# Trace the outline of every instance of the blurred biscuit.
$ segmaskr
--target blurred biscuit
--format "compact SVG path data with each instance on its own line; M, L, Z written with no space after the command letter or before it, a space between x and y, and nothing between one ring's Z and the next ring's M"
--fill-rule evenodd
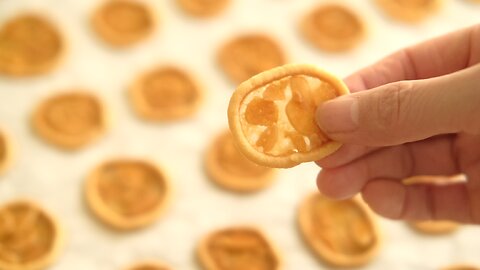
M355 47L364 39L366 32L365 26L362 18L351 9L341 5L335 4L324 4L319 6L305 16L301 24L301 31L304 37L312 44L320 49L331 52L340 52L349 50Z
M384 11L387 15L396 20L405 22L410 23L416 23L421 21L433 14L440 8L443 3L443 0L376 0L377 5Z
M9 166L11 162L12 158L12 148L10 140L4 132L0 131L0 173L3 173Z
M162 263L161 262L153 261L148 261L144 262L140 262L125 269L128 270L170 270L170 268L169 268Z
M103 105L94 95L86 91L74 90L68 92L57 94L48 98L39 104L35 110L32 117L32 125L35 132L46 141L52 144L67 150L75 150L85 146L98 138L106 130L106 117Z
M284 64L286 62L284 53L278 43L268 36L260 34L247 34L232 39L221 47L218 54L218 61L220 66L227 76L235 83L240 83L261 72Z
M155 26L154 16L149 7L141 1L135 0L109 0L104 3L94 12L92 20L93 26L94 29L103 40L116 47L124 47L132 45L144 39L152 33Z
M0 73L9 76L29 76L43 74L52 70L57 64L65 48L64 42L57 28L49 21L40 15L32 14L22 14L6 22L0 29Z
M266 270L278 270L282 269L279 255L272 243L268 240L262 232L257 229L250 227L242 227L236 226L217 230L209 234L203 238L198 247L198 256L202 265L205 270L257 269Z
M177 0L178 5L188 14L197 17L213 17L221 12L227 7L231 0Z
M167 121L176 120L188 117L192 115L197 111L202 100L202 92L197 82L187 73L175 67L157 67L143 74L137 78L130 88L130 95L133 106L138 115L148 120L157 121Z
M430 221L419 221L409 222L412 228L422 233L434 235L449 234L457 230L459 230L458 229L460 225L458 223L450 221L437 220L434 220Z
M257 191L270 185L273 181L276 172L270 168L257 165L248 159L239 151L229 130L217 135L209 147L206 154L205 165L206 171L212 181L226 189L238 192L248 192Z
M141 228L151 224L162 214L169 200L170 190L165 172L161 170L156 166L146 161L133 159L116 159L102 163L91 172L87 179L85 192L88 205L94 214L102 221L106 224L116 229L123 230L129 230Z
M349 199L341 201L334 201L327 198L319 193L316 193L307 197L301 204L298 213L299 227L305 241L317 256L327 263L337 267L356 267L368 264L378 253L381 242L381 239L375 219L366 205L358 199Z
M63 236L60 228L56 220L38 205L32 202L23 200L17 200L4 205L0 209L0 269L11 270L33 270L44 269L55 261L63 244Z
M443 268L440 269L442 270L480 270L480 266L476 266L463 264L461 265L453 265Z

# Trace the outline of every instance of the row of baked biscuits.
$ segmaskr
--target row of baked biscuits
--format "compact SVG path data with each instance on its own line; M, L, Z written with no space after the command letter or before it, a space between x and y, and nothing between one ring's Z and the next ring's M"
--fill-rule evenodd
M3 205L0 209L0 269L9 270L38 270L45 269L55 261L61 252L64 244L64 233L57 219L51 215L36 203L29 201L19 200ZM154 261L147 261L136 264L124 269L133 270L166 270L171 269L161 263Z
M306 198L301 204L298 210L298 219L299 229L305 241L314 253L327 264L337 267L352 267L364 265L371 261L378 253L381 242L381 237L374 218L365 205L359 200L332 201L317 193ZM0 207L0 269L31 270L43 269L55 261L63 247L63 233L58 221L35 203L27 201L15 201ZM159 180L158 171L146 163L121 161L105 164L95 170L88 181L87 188L87 200L92 209L103 221L123 229L144 226L145 222L158 214L158 209L163 208L164 200L155 202L160 196L165 196L165 192L152 192L146 198L125 190L120 193L116 192L123 183L109 183L119 174L124 174L135 180L134 193L148 180L148 173L154 173ZM282 259L276 247L261 230L250 226L234 226L217 230L204 237L200 242L197 249L200 262L206 270L258 269L265 270L282 270ZM154 262L144 262L127 269L132 270L165 270L169 268L163 264ZM455 270L467 269L478 270L476 267L458 266L444 269ZM98 189L92 193L92 188ZM112 165L116 168L107 168ZM133 183L127 183L131 187Z
M94 141L104 133L108 125L107 109L101 100L91 91L75 89L53 95L39 104L32 114L32 125L35 132L47 142L64 149L73 150L81 148ZM202 93L194 80L184 71L171 67L161 67L147 72L133 83L129 90L129 96L135 110L142 118L150 120L174 120L192 115L198 108L202 98Z
M0 29L0 73L12 76L25 76L46 73L54 68L63 54L66 46L61 34L51 22L41 16L33 14L24 14L10 20ZM343 51L351 49L364 39L365 33L365 25L363 19L357 13L343 5L333 4L323 4L311 10L302 21L300 29L302 34L310 43L323 50L330 51ZM92 24L94 29L103 40L116 47L130 46L146 38L154 29L156 20L151 9L142 2L130 0L110 0L101 5L94 13L92 17ZM220 54L220 63L226 70L231 79L238 83L261 71L283 64L285 60L279 52L278 46L263 37L252 42L245 39L239 42L249 43L252 45L242 45L240 49L235 46L225 46ZM419 20L435 10L442 4L440 0L421 1L419 2L411 1L376 0L379 5L394 17L414 21ZM179 0L180 5L191 14L204 15L215 14L228 4L228 0L207 1L189 0ZM249 48L247 53L243 52L245 47ZM245 70L250 74L244 76ZM241 71L235 70L240 66Z
M87 183L86 196L92 211L105 223L117 229L133 229L149 225L158 218L167 203L170 192L168 182L164 172L160 170L155 166L146 162L131 160L117 160L104 163L92 172ZM272 182L274 173L273 169L258 166L247 159L238 151L230 134L226 132L218 136L207 150L205 162L206 171L217 184L230 190L245 192L258 190L267 186ZM334 222L337 230L344 224L352 224L351 215L337 206L337 220L329 219L332 223L323 229L326 233ZM432 231L432 224L422 225L424 230ZM318 221L307 230L312 230L312 227L322 227ZM333 216L328 213L323 213L318 216ZM358 232L347 234L358 237ZM439 230L432 232L441 232L445 230L445 226ZM356 262L348 259L344 263L352 263ZM316 239L307 234L306 239ZM438 230L438 225L433 224L433 228ZM371 238L368 233L363 237ZM447 231L453 228L447 225ZM334 238L339 233L333 232ZM326 242L335 242L333 239ZM372 229L369 234L376 231ZM360 231L360 235L366 234ZM355 241L355 237L349 237Z
M46 73L56 67L65 51L65 43L61 35L51 22L39 15L33 14L23 14L7 21L0 31L0 74L8 76L28 76ZM228 77L236 84L262 71L285 63L285 56L278 43L266 35L258 34L246 34L233 39L220 48L218 56L218 61ZM107 34L102 35L112 35L111 41L121 44L138 39L139 32L129 34L125 33ZM107 29L99 31L108 33ZM120 16L119 21L125 21ZM114 3L124 1L120 0Z

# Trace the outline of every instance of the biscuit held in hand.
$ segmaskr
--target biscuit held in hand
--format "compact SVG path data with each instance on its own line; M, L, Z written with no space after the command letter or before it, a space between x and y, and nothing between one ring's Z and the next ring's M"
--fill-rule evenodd
M228 110L229 125L236 142L245 156L258 164L271 167L284 168L292 167L303 162L318 160L336 151L342 145L330 139L320 130L315 121L315 111L320 104L326 101L349 93L348 89L342 81L326 72L313 66L293 64L279 67L260 73L239 85L231 98Z

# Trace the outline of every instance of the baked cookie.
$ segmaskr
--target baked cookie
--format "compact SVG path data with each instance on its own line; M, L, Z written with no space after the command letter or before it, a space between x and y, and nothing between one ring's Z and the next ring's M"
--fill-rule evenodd
M104 131L106 127L106 117L103 106L99 100L93 95L87 92L76 90L55 95L42 102L36 109L33 114L32 121L33 129L37 134L48 142L52 144L68 150L73 150L78 149L92 142L100 136Z
M178 5L188 14L192 16L199 17L212 17L220 13L227 7L231 0L177 0Z
M313 66L292 64L279 67L263 72L240 84L231 97L228 109L228 119L230 128L239 148L246 157L259 164L270 167L292 167L303 162L318 160L336 151L342 145L330 139L320 130L315 121L315 110L323 102L349 93L348 89L341 80Z
M410 222L409 224L416 230L422 233L434 235L449 234L455 231L459 228L460 225L457 222L438 220L434 220L436 221L422 221Z
M202 93L200 88L196 81L188 74L181 70L173 67L159 67L145 73L136 80L130 88L130 95L134 108L139 115L145 119L156 121L167 121L176 120L188 117L192 115L197 111L202 100Z
M405 185L420 185L424 184L437 185L444 185L467 182L466 181L466 176L463 174L456 174L458 175L446 176L441 176L419 175L406 178L401 181Z
M352 10L342 5L334 4L325 4L317 7L307 15L306 15L301 24L301 32L306 39L315 46L323 50L333 52L340 52L349 50L355 47L364 39L366 30L363 20Z
M314 252L319 257L329 264L340 267L355 267L367 264L377 255L381 241L377 226L372 214L363 202L357 199L351 199L340 201L333 201L328 199L319 193L315 193L304 200L299 209L299 228L306 242Z
M222 69L231 80L236 83L240 83L261 72L287 63L283 52L279 45L272 39L264 35L258 34L250 34L238 37L225 44L220 50L218 56L218 61Z
M257 191L266 187L271 184L274 177L275 171L271 168L260 166L245 158L242 153L238 150L233 138L229 130L219 134L215 139L207 151L205 163L206 171L212 181L224 188L238 192L248 192Z
M124 47L132 45L146 38L152 33L155 26L154 16L149 7L145 5L142 1L130 0L108 0L95 11L92 21L94 30L98 33L98 35L108 43L117 47Z
M46 73L53 69L59 61L60 57L64 50L65 45L56 27L42 16L33 14L24 14L13 18L6 22L0 29L0 73L9 76L31 76Z
M97 167L88 177L86 185L86 197L88 204L93 212L100 219L107 224L115 228L125 230L134 229L146 226L154 222L163 211L170 195L170 191L165 174L155 166L145 161L129 159L119 159L106 162Z
M33 270L44 269L55 261L63 242L63 237L57 221L53 218L36 204L31 202L19 200L1 206L0 211L0 269L11 270Z
M205 270L244 270L248 269L263 270L277 270L281 269L281 264L279 256L274 247L262 233L256 229L248 227L231 227L213 232L205 237L201 242L198 248L199 259Z
M12 152L12 148L10 144L9 140L5 134L5 133L0 131L0 173L3 173L9 166L11 162Z
M152 261L148 261L146 262L141 262L127 268L125 269L128 270L170 270L170 268L169 268L162 263L160 262Z
M440 269L442 270L480 270L480 267L469 265L453 265L445 268Z
M436 12L442 4L444 0L376 0L377 5L388 15L392 18L396 20L412 23L420 22L421 21L430 15Z

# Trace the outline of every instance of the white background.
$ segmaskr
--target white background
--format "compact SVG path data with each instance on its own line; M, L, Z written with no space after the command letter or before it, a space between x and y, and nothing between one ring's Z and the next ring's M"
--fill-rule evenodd
M419 25L409 25L392 22L380 12L372 1L343 1L360 13L368 24L369 32L367 39L357 49L345 54L329 54L320 52L305 42L297 32L298 22L311 7L323 0L238 0L233 2L222 15L208 20L201 20L186 16L172 0L147 1L158 16L158 26L152 37L131 49L114 50L97 38L90 26L89 16L101 0L1 0L0 5L0 25L16 14L27 10L40 12L55 22L68 43L68 49L59 67L47 75L29 79L10 79L0 76L0 128L11 135L16 153L12 167L0 180L0 203L19 198L32 198L57 216L67 233L66 245L57 262L49 269L120 269L140 259L160 259L175 269L199 269L194 253L197 240L213 229L232 224L255 224L264 230L282 252L285 269L322 269L327 267L316 259L302 241L295 225L297 205L305 195L315 191L315 179L318 169L314 164L306 164L281 172L275 184L264 191L253 195L241 196L219 189L208 181L202 167L204 151L214 135L226 128L226 109L229 96L235 87L218 68L215 61L215 54L223 42L241 33L255 32L266 33L277 39L286 52L290 61L314 63L339 75L344 76L404 46L462 27L478 23L480 18L480 6L460 0L444 1L444 7L434 16ZM169 172L173 188L173 200L165 215L153 225L144 230L124 233L115 232L97 221L84 205L83 188L86 174L101 161L118 156L141 157L157 162ZM75 153L64 152L48 145L32 134L29 123L32 110L41 100L53 93L77 87L91 89L104 101L112 120L108 133L93 145ZM455 262L470 262L480 265L480 228L466 227L447 237L427 237L415 233L403 223L380 220L385 242L378 258L363 269L435 269ZM189 120L166 124L145 123L133 114L126 95L127 87L139 73L153 65L174 64L191 72L202 84L206 98L198 114Z

